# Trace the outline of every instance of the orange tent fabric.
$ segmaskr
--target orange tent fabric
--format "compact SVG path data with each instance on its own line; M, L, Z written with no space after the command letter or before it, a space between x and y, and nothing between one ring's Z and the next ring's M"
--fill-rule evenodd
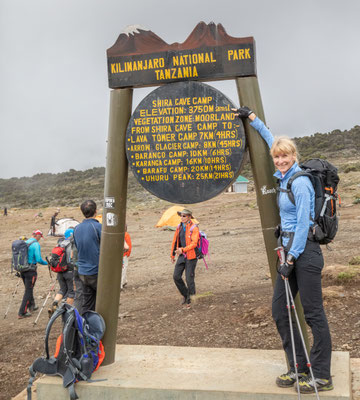
M181 211L186 207L180 206L172 206L164 212L162 216L155 226L158 227L169 226L173 227L177 227L181 221L179 216L176 212ZM196 224L200 223L195 219L191 220Z

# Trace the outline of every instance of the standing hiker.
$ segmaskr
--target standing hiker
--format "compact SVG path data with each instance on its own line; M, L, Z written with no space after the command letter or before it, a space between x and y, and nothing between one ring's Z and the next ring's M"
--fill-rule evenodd
M81 204L81 210L85 218L80 224L75 227L74 232L74 242L78 252L78 259L77 263L78 267L78 271L80 278L83 283L83 303L80 312L83 313L88 310L95 311L98 271L100 250L101 224L94 218L96 214L96 203L92 200L87 200Z
M25 288L23 299L18 313L18 319L26 318L31 316L31 312L36 310L39 308L35 305L35 301L33 295L33 289L35 285L37 278L37 263L44 265L48 265L46 261L42 259L41 254L41 248L39 242L39 240L43 237L43 233L39 230L35 230L32 235L34 237L29 239L25 242L29 245L28 250L28 263L31 268L27 271L19 273L21 278L22 278Z
M59 210L57 210L51 218L50 227L52 237L53 236L55 236L56 225L58 225L56 221L56 218L59 213Z
M73 305L75 296L74 285L74 279L73 277L74 267L72 264L72 244L71 240L73 235L74 230L69 228L65 231L64 238L59 238L57 246L55 249L62 249L63 257L65 257L65 261L61 261L60 257L51 258L50 265L52 265L52 269L57 273L57 278L60 288L58 292L55 296L52 306L48 310L49 318L55 312L59 305L59 303L62 299L66 299L67 304ZM54 260L62 266L59 271L53 269L54 265ZM54 254L58 254L57 252Z
M291 387L296 381L295 369L292 349L284 279L288 278L293 298L299 291L301 301L304 311L305 319L312 331L314 340L310 355L310 360L315 378L316 386L318 391L332 390L333 386L330 372L331 356L331 338L328 323L323 307L321 281L321 274L324 264L323 258L319 243L314 240L311 228L313 226L315 197L314 188L308 176L300 176L292 182L291 189L295 199L295 205L291 202L286 191L288 181L295 173L302 170L298 165L298 156L295 143L290 139L286 137L275 138L261 120L250 110L246 107L242 107L237 110L232 110L241 118L249 118L251 126L258 131L269 147L274 164L277 169L274 175L279 181L280 191L278 202L281 222L279 235L286 252L286 262L280 266L274 290L272 305L272 314L282 341L290 366L290 370L276 379L276 384L281 387ZM315 393L315 387L309 372L304 351L298 331L294 325L295 347L298 366L299 388L301 393Z
M123 256L122 272L121 281L121 289L123 289L127 284L127 278L128 258L129 258L131 253L132 247L131 239L129 234L127 231L127 225L125 225L124 247Z
M186 304L187 307L190 308L191 298L196 293L195 282L195 271L197 260L195 249L197 246L199 239L199 228L190 220L193 218L191 210L184 209L177 214L181 217L181 222L178 226L175 232L172 243L170 256L173 263L175 262L175 256L178 256L175 266L173 277L176 286L183 297L182 304ZM182 275L185 270L186 283L187 287L182 279Z
M8 215L7 208L8 207L4 207L4 214L2 215L7 216Z

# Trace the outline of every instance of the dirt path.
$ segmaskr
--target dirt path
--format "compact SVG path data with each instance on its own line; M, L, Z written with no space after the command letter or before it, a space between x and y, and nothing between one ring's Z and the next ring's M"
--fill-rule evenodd
M181 299L172 280L173 266L169 260L169 250L173 232L154 227L163 212L170 204L157 200L149 206L144 204L128 211L128 227L133 243L133 252L129 262L128 285L121 295L119 318L118 343L139 344L277 349L282 348L271 317L271 298L272 290L255 196L252 191L247 195L223 194L209 201L191 207L195 216L200 222L201 229L209 234L211 257L208 271L200 260L196 272L196 282L199 298L189 311L180 305ZM10 274L10 246L12 241L23 234L30 235L34 229L40 229L47 233L53 209L38 210L9 210L9 217L0 217L0 317L1 321L0 334L0 380L1 384L0 399L8 399L25 388L28 377L27 367L43 352L43 336L48 317L45 311L41 316L37 326L33 326L34 317L18 321L17 314L23 292L22 282L6 319L3 317L18 279ZM343 198L340 229L332 252L324 250L326 265L324 271L325 305L331 329L334 350L349 350L352 357L360 357L360 298L359 279L348 274L338 279L338 268L346 269L352 256L360 256L359 239L360 205L351 206L350 195ZM35 287L35 297L38 304L42 304L49 288L50 280L48 269L40 266L38 280ZM41 244L43 257L49 253L56 242L55 238L47 237ZM80 211L74 208L62 208L60 216L82 219ZM34 217L41 210L43 218Z

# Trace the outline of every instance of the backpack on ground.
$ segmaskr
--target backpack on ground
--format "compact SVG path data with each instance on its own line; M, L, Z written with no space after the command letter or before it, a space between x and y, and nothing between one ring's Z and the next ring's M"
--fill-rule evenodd
M72 243L68 240L59 240L57 246L53 248L53 249L51 253L51 257L49 262L51 270L54 272L66 272L70 267L67 257L67 249L71 244Z
M298 176L308 176L313 185L315 193L315 210L314 225L312 231L314 239L321 244L327 244L333 241L338 229L338 218L336 210L336 202L339 197L337 193L337 186L340 179L338 175L337 168L327 161L320 159L310 159L300 165L301 171L295 173L289 180L287 184L287 189L280 189L280 191L284 191L288 193L290 201L295 204L294 196L291 190L292 183Z
M207 235L202 231L199 230L199 239L197 247L195 248L195 252L197 259L203 259L206 269L208 269L208 266L206 261L205 258L209 253L209 240L207 239ZM195 226L198 226L195 224L191 226L190 230L191 234Z
M26 243L26 240L19 239L12 242L12 256L11 273L14 270L18 272L26 272L31 270L31 266L28 262L28 250L31 244L32 244L37 240L35 239L29 243Z
M37 358L33 363L29 369L31 375L27 389L28 396L28 400L31 400L31 387L37 373L52 375L57 375L63 377L63 386L68 389L71 400L78 399L75 389L75 383L82 380L91 382L91 376L93 372L97 370L105 357L105 353L101 340L105 331L105 323L101 315L93 311L87 311L81 316L76 308L64 302L53 314L47 325L45 333L45 357ZM56 350L54 356L50 357L49 352L49 337L52 325L59 316L62 316L63 328L62 333L58 338L56 344Z

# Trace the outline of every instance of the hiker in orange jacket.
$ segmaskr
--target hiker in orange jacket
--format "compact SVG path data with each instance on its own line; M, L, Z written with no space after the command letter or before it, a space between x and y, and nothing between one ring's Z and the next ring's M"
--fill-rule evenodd
M175 284L183 297L182 304L186 304L187 307L190 308L191 298L196 293L195 284L195 271L197 260L195 249L197 246L199 239L199 228L190 220L193 218L191 210L185 209L178 213L181 219L181 222L177 228L173 238L170 257L173 263L177 254L178 258L175 267L173 277ZM186 281L187 287L182 279L182 275L185 270Z
M123 289L127 284L127 277L128 257L129 259L131 253L132 247L131 239L129 234L127 231L127 224L125 227L124 245L123 262L122 268L121 285L121 289Z

